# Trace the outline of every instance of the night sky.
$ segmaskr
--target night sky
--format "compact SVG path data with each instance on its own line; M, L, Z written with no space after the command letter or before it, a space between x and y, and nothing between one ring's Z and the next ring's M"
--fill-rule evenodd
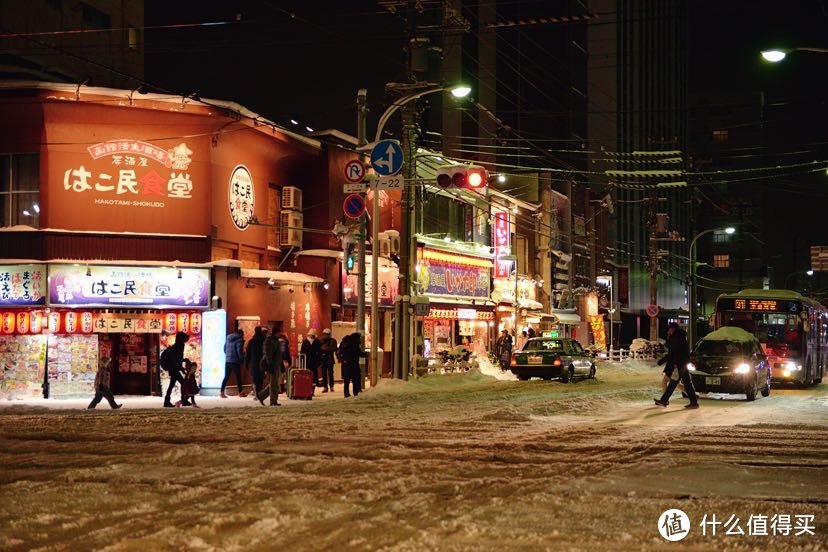
M368 88L369 129L384 108L384 82L403 80L405 22L400 14L391 14L375 0L352 0L336 2L257 0L214 3L189 0L166 2L151 0L146 3L146 27L186 23L221 23L198 28L146 29L146 80L167 91L235 101L275 122L291 127L291 118L301 123L295 130L336 128L354 135L356 89ZM828 3L818 0L752 1L691 0L690 4L689 83L690 94L757 91L765 93L764 124L765 140L761 148L746 155L734 148L732 155L743 165L759 167L828 159L828 54L795 52L782 64L771 65L761 60L758 51L769 46L787 47L804 46L828 47ZM738 183L739 193L774 198L761 221L769 247L783 253L774 260L779 281L791 270L807 268L808 244L828 244L828 232L819 227L828 204L828 174L785 171L781 174ZM759 121L734 121L734 128L757 127ZM557 3L546 3L551 15L557 15ZM796 262L791 251L792 237L796 237ZM537 8L537 1L525 4Z

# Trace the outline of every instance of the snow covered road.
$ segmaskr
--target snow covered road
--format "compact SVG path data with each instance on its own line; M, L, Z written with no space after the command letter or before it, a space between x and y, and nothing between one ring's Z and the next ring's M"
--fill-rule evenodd
M125 399L125 409L72 410L0 404L0 550L275 550L609 550L718 549L819 550L828 547L828 384L805 390L775 390L752 404L731 397L704 399L700 411L687 411L680 396L666 410L651 405L661 374L645 363L600 366L598 380L573 383L499 381L478 373L433 376L408 383L386 381L357 398L296 401L280 408L252 407L252 401L202 399L211 407L200 410L148 408L148 399ZM692 520L689 537L669 544L658 533L659 514L670 508L681 508ZM800 535L773 530L769 521L787 515L809 527ZM699 525L705 515L720 520L716 536ZM766 536L748 522L751 516L767 516ZM729 530L741 529L745 535L725 535L725 521L735 519Z

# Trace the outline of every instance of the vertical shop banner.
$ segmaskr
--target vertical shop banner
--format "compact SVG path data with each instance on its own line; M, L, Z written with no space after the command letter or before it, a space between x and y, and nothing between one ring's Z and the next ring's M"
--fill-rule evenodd
M594 315L590 317L590 325L591 327L595 345L602 350L607 350L607 346L603 315Z
M202 335L202 379L201 386L206 389L217 389L221 387L221 383L224 377L225 363L225 357L224 346L226 338L226 311L222 310L204 312L201 317Z
M494 213L493 239L495 255L495 263L494 278L509 278L511 271L511 261L503 261L500 258L511 253L510 246L510 224L508 212L503 211L499 211Z
M32 306L45 305L46 299L46 270L45 265L1 265L0 270L0 306Z
M210 278L209 269L189 268L98 266L52 265L49 271L49 306L153 307L158 308L207 308L209 304Z

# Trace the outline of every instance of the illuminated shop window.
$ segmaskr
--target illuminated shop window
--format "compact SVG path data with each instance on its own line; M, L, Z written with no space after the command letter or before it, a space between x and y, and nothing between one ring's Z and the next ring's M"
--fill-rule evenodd
M35 228L39 227L40 204L39 193L39 154L13 154L0 156L0 227L6 227L18 225L27 225Z
M717 143L727 143L729 140L729 130L713 130L712 135L713 141Z

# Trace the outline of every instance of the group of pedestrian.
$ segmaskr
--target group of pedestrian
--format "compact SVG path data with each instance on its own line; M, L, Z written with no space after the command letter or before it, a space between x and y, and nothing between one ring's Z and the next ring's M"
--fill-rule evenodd
M225 373L221 386L220 397L227 398L225 390L231 375L235 375L239 398L247 396L243 389L241 375L243 366L250 370L254 398L264 405L267 398L271 406L280 406L278 399L280 393L284 392L285 382L292 361L288 338L274 327L272 333L265 327L256 327L252 337L245 346L243 331L239 329L229 334L225 342ZM331 330L326 328L321 339L317 339L316 330L310 328L300 350L306 361L306 367L312 371L315 384L325 393L334 391L334 366L336 359L341 363L345 397L356 396L362 391L362 374L359 359L368 357L362 346L362 336L358 332L345 336L340 344L331 336ZM177 332L173 343L162 352L159 361L160 368L168 373L170 378L164 400L164 407L198 406L194 397L200 392L197 377L198 364L184 357L185 345L190 337L184 332ZM101 357L95 381L95 396L87 408L94 409L104 397L113 409L122 408L116 402L110 386L111 378L111 358ZM172 392L177 384L181 389L181 399L173 404L171 397Z

